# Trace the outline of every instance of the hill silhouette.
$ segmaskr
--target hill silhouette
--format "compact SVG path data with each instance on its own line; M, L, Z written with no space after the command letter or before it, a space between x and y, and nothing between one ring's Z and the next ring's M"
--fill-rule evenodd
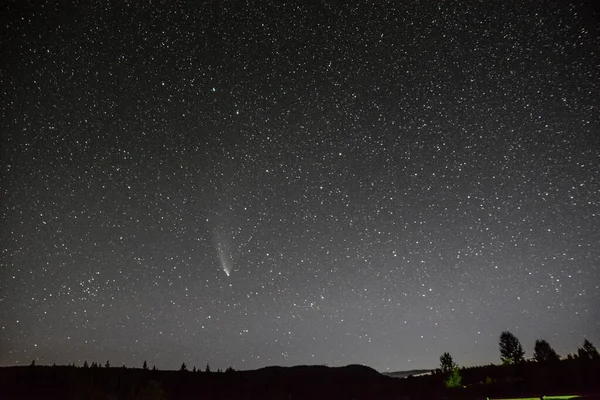
M287 378L302 378L319 379L323 378L330 379L347 379L356 378L374 380L385 378L385 376L372 368L367 366L353 364L353 365L338 367L331 367L319 365L304 365L288 367L272 366L261 368L256 370L242 371L249 376L264 377L283 376Z
M286 399L291 398L332 399L341 398L348 399L387 398L397 380L385 376L369 367L357 365L351 365L343 367L305 366L284 367L274 366L253 370L224 372L157 371L140 369L114 368L79 368L68 366L48 367L44 366L28 367L8 367L0 368L0 377L4 398L68 399L91 398L134 399L195 399L199 398L222 399Z
M100 399L123 400L251 399L271 400L280 399L346 399L390 399L473 399L515 397L537 397L550 394L600 393L600 382L597 378L597 372L600 368L600 359L568 359L551 363L526 362L518 365L488 366L462 368L463 387L449 389L444 386L445 375L438 370L424 376L413 376L424 370L404 371L414 373L410 377L399 379L384 375L367 366L351 365L342 367L310 366L305 365L289 367L272 366L248 371L205 372L184 370L178 371L165 371L137 368L113 367L101 367L94 363L89 367L54 366L0 367L0 399L38 399L59 400Z

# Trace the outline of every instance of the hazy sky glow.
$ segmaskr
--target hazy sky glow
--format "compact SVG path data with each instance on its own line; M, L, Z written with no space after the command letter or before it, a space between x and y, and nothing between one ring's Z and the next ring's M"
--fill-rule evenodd
M178 368L181 364L243 369L274 365L361 363L382 371L435 367L446 350L462 365L499 363L498 336L506 329L516 334L530 357L535 339L544 338L562 355L575 351L585 337L600 345L600 54L599 15L585 4L562 1L441 2L433 1L346 2L273 1L152 2L141 0L68 5L64 2L20 1L1 6L0 86L1 142L0 365L102 362L140 366L144 360L160 368Z

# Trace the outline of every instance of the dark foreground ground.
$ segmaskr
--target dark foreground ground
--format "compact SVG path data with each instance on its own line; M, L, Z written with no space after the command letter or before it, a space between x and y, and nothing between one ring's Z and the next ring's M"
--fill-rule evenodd
M401 379L385 376L368 367L354 366L331 368L321 366L271 367L250 371L233 371L222 373L215 373L180 371L159 371L119 368L82 368L63 366L0 367L0 399L112 399L116 400L143 399L228 399L259 399L263 400L278 399L390 399L437 399L538 398L543 395L586 394L587 399L600 399L600 373L600 360L565 360L549 365L530 363L513 366L488 366L462 369L463 388L445 389L442 374Z

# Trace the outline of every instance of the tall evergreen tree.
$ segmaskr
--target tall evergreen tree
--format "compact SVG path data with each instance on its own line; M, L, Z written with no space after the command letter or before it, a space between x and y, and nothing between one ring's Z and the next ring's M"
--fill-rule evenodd
M519 340L511 333L507 331L501 332L499 343L501 358L503 364L515 364L523 362L525 353Z
M147 370L148 368L146 360L145 360L143 364L143 370Z
M185 363L182 363L180 370L181 371L187 371L187 367Z
M451 355L447 352L445 352L440 358L440 367L443 374L447 374L453 371L453 370L456 366Z
M458 367L454 367L451 371L448 377L445 381L445 386L448 388L454 388L461 387L462 383L462 379L460 375Z
M560 358L553 348L549 344L546 340L540 339L542 340L536 340L534 348L534 353L533 357L535 361L540 362L552 362L560 360Z
M583 347L578 349L578 355L580 359L600 359L600 355L599 355L598 351L592 343L586 339L584 341Z
M105 364L105 368L110 368L110 362L107 360Z

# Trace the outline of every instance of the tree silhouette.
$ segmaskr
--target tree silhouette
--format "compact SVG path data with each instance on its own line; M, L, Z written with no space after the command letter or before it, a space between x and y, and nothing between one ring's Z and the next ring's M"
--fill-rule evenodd
M193 368L192 372L197 372L196 368L194 365Z
M499 343L501 358L503 364L515 364L523 362L525 353L521 345L519 340L511 333L507 331L501 332Z
M584 343L582 348L578 348L578 355L580 359L586 359L590 360L595 359L599 359L600 357L598 351L592 343L586 339L585 338Z
M105 368L110 368L110 364L108 360L107 360L105 364Z
M440 368L443 375L447 377L444 382L446 387L449 388L460 387L462 379L459 373L458 366L453 360L452 356L448 352L444 352L440 358Z
M87 361L84 361L83 368L88 368L89 367Z
M546 340L540 339L542 340L536 340L534 348L534 353L533 357L535 361L540 362L552 362L559 361L560 358L553 348L549 344Z
M32 367L36 366L36 364L35 360L32 360L30 366Z
M205 372L209 373L211 372L209 364L207 364L205 370Z
M458 367L454 367L445 381L445 386L448 388L452 388L461 387L462 383L462 379L459 373L459 371Z
M187 367L185 363L182 363L180 370L181 371L187 371Z
M147 363L148 362L144 361L142 369L145 370L149 369L148 368Z
M451 355L447 352L445 352L440 358L440 367L443 374L447 374L453 371L453 370L456 366Z

